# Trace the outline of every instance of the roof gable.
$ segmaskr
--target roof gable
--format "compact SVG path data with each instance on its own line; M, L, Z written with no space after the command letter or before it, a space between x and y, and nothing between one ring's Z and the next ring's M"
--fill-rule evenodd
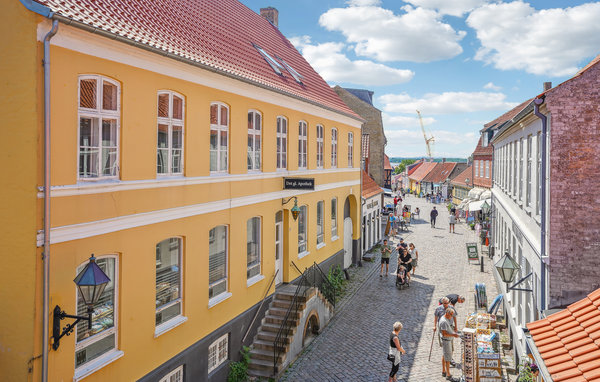
M411 179L415 181L422 181L429 172L435 167L437 163L433 162L425 162L416 169L409 177Z
M489 143L487 147L483 147L483 134L481 134L477 145L473 153L473 155L492 155L493 153L493 148Z
M279 30L267 20L236 0L35 0L61 16L170 54L182 59L263 87L272 89L360 120L362 119L349 108L344 103ZM282 65L281 74L277 74L269 60L264 57L255 46L260 47ZM299 83L294 77L294 71L302 77Z
M424 182L441 183L447 180L451 174L457 164L456 162L442 162L437 164L423 179Z

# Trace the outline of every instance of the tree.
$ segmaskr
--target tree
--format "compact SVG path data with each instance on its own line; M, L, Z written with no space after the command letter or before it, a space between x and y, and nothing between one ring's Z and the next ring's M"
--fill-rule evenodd
M412 164L416 162L416 160L412 159L403 159L400 163L395 169L394 174L399 174L405 171L406 167L407 166Z

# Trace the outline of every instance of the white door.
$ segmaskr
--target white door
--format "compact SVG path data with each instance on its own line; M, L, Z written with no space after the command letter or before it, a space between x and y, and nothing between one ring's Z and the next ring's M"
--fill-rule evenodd
M352 220L349 216L344 221L344 268L348 268L352 263L352 232L353 234Z
M283 277L283 251L282 253L283 246L283 242L282 238L283 234L283 226L282 222L276 222L275 227L275 255L276 259L275 260L275 271L277 272L275 280L275 284L278 285L282 283Z

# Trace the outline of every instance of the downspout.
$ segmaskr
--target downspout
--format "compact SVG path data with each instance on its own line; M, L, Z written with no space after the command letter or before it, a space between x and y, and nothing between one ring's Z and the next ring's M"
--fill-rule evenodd
M49 266L50 244L50 189L51 185L50 172L50 129L51 125L50 118L51 114L50 109L50 39L58 32L58 21L54 20L52 24L52 28L46 35L44 39L44 56L43 60L44 74L44 225L43 278L43 329L42 352L42 382L48 381L48 356L49 334Z
M545 96L543 96L534 100L534 114L541 119L542 125L541 137L542 139L541 146L542 150L541 157L541 181L540 200L541 220L540 224L541 228L541 246L540 250L541 262L541 300L540 309L542 313L546 308L546 269L544 259L546 256L546 201L547 183L546 179L547 145L547 117L539 111L539 107L545 102Z

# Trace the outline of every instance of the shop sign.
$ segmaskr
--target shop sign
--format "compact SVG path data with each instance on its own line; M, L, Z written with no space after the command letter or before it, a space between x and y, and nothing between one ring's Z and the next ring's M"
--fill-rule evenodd
M314 190L314 178L284 178L284 189Z
M468 258L468 260L479 260L477 245L477 243L466 243L467 252Z

